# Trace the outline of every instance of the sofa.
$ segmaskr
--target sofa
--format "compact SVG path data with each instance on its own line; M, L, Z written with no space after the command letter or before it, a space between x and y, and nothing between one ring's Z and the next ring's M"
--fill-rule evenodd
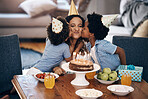
M16 34L20 37L18 38L46 38L47 36L46 30L46 26L51 22L51 18L54 17L61 16L66 17L68 14L69 9L71 0L62 0L62 2L61 2L58 0L0 0L0 35ZM78 8L79 5L83 6L83 7L88 5L88 1L91 1L89 0L74 0L75 3ZM81 12L86 10L80 9L80 13ZM38 13L39 12L41 13Z
M51 22L51 18L60 15L64 17L66 17L68 13L71 0L61 0L66 2L68 3L63 4L59 2L56 2L60 0L46 0L48 1L52 1L56 4L53 9L50 9L50 11L43 11L44 13L37 14L35 17L34 13L32 14L31 15L28 11L28 7L26 8L23 6L19 4L21 4L25 1L34 1L32 0L0 0L0 35L4 35L11 34L15 33L18 34L19 38L44 38L47 36L46 31L46 26ZM103 15L110 14L120 14L119 10L121 3L120 5L120 0L115 0L111 1L105 0L74 0L75 3L78 8L79 14L85 18L86 20L86 15L89 13L95 12L99 13ZM105 39L111 42L112 42L112 38L114 35L123 36L131 36L132 30L131 28L126 28L122 25L120 21L120 16L122 15L119 15L117 19L115 21L110 27L110 30L108 35ZM107 5L110 3L112 3L111 5ZM41 0L39 1L43 1L45 0Z
M17 7L21 4L19 3L21 3L25 1L26 0L1 0L0 3L0 35L4 35L13 34L15 33L18 34L19 38L45 38L46 36L46 27L49 23L50 21L51 23L51 16L49 14L38 16L40 17L35 17L33 18L31 17L20 8Z

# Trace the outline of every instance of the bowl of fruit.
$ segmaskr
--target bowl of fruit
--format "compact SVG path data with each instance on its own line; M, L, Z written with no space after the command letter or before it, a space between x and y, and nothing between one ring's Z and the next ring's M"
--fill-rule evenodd
M60 76L54 73L44 72L42 73L38 73L33 76L38 80L42 82L44 82L45 75L54 75L55 79L56 79Z
M117 76L117 72L115 71L111 71L111 69L109 68L104 68L102 72L100 72L96 75L93 77L101 83L104 84L110 84L114 83L114 82L119 80L119 78Z

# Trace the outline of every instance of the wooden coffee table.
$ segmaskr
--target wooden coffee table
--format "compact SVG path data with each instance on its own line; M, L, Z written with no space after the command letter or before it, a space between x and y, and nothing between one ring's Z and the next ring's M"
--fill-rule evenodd
M12 78L12 82L21 99L80 99L80 97L75 94L75 90L76 91L79 89L89 88L93 88L99 90L103 92L103 96L100 97L100 99L147 99L148 97L148 85L146 81L142 80L142 82L132 82L132 85L131 85L134 89L134 91L126 96L118 96L111 93L107 88L108 85L106 85L99 83L96 79L88 80L90 84L87 86L75 86L70 83L75 77L75 74L65 74L64 76L60 76L56 81L55 85L53 89L46 89L44 85L44 83L40 82L32 76L26 75L15 75L13 79ZM113 84L120 84L120 81L116 82Z

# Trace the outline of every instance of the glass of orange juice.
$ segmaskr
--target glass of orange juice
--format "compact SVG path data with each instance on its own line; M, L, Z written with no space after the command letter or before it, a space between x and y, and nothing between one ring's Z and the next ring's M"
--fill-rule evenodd
M86 73L87 80L88 79L93 79L96 73L97 72L89 72L91 73Z
M44 80L44 84L47 89L52 89L54 87L55 83L55 79L54 75L46 74Z
M132 81L132 79L131 75L127 74L123 74L125 75L122 75L121 80L121 84L124 85L130 86Z

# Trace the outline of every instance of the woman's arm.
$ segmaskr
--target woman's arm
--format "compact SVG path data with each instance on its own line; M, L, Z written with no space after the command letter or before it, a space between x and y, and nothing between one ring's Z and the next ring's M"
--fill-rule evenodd
M121 65L126 65L126 57L124 49L121 48L117 46L117 48L115 52L115 54L118 54L120 59Z
M74 59L73 58L73 52L76 52L75 58L82 47L83 47L84 43L85 42L80 42L75 50L74 49L75 45L72 46L71 44L70 47L71 59ZM64 60L69 61L70 59L66 59Z
M76 49L73 51L76 52L76 55L84 45L84 42L80 42L80 43Z

